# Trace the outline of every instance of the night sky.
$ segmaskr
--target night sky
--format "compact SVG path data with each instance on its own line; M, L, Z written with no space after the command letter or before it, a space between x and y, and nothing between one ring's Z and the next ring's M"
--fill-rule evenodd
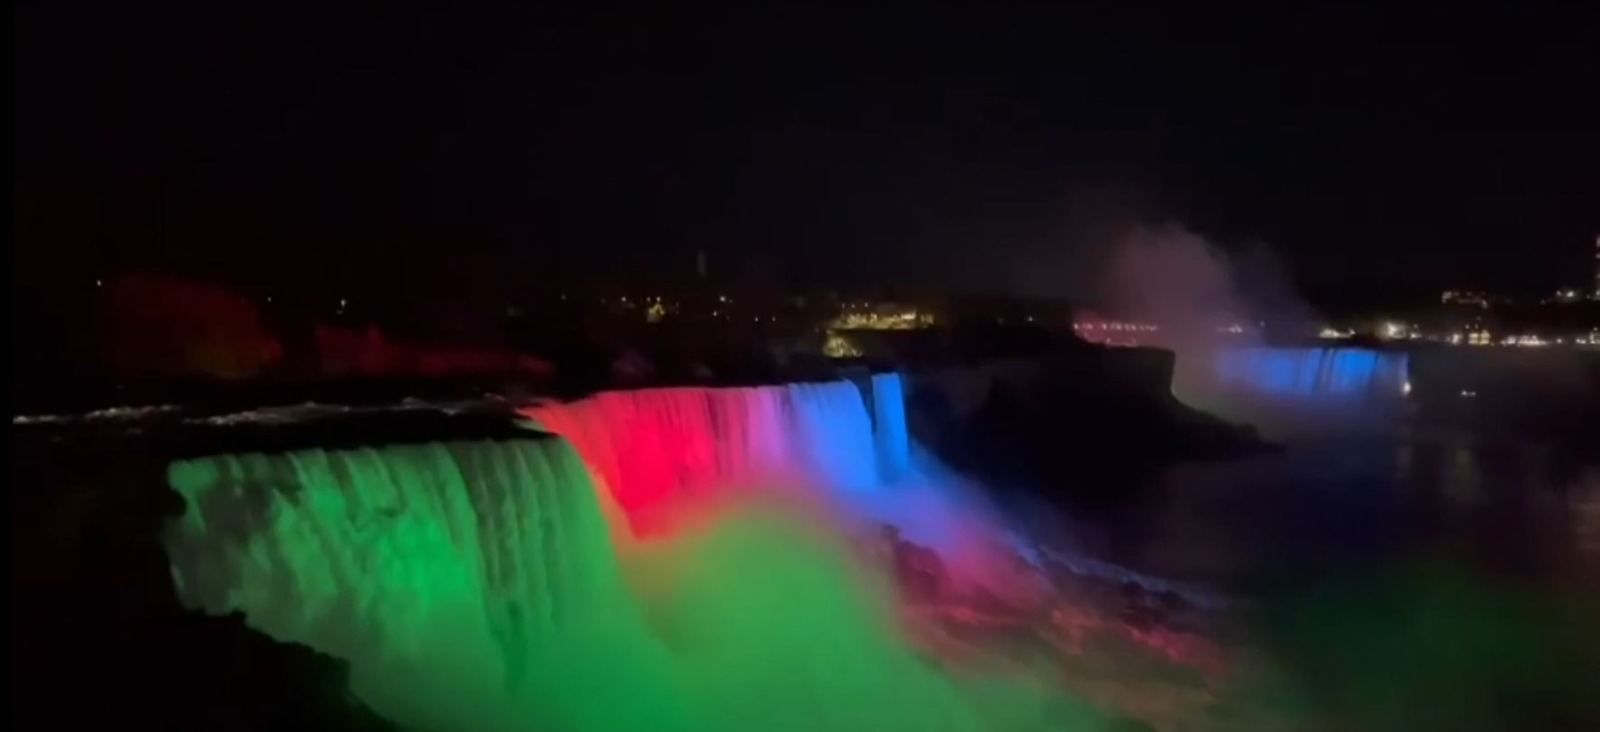
M1179 221L1230 249L1269 245L1311 299L1432 297L1440 288L1465 285L1531 293L1589 281L1594 239L1600 228L1600 23L1582 11L1454 10L1425 15L1334 8L1276 15L1081 9L859 12L767 9L736 15L576 14L570 2L553 11L415 13L224 3L160 10L137 4L22 3L15 12L14 277L24 291L131 269L161 269L223 280L249 290L297 288L396 293L551 287L570 278L688 272L695 249L706 249L719 278L792 286L897 286L1068 295L1090 292L1108 245L1130 224Z

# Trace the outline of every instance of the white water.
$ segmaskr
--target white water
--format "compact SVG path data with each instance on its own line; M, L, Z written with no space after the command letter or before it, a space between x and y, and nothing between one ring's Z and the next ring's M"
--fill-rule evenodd
M615 671L583 665L581 658L603 658L604 643L630 642L647 648L624 593L606 525L585 468L568 445L557 439L435 443L333 451L312 449L280 454L223 455L173 463L168 482L188 503L188 511L168 529L166 544L179 597L188 606L218 614L243 609L250 624L276 638L303 643L351 661L352 685L360 696L391 718L419 722L456 720L520 687L549 688L552 669L531 664L530 655L563 660L562 682L575 686L617 682ZM450 699L457 709L439 709L413 695L421 687L429 700ZM567 652L583 642L596 646L576 654Z

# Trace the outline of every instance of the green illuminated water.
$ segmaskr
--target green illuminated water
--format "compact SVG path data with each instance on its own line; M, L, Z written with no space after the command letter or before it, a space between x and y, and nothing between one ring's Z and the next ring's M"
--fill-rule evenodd
M301 642L350 661L354 690L377 709L400 721L453 726L466 716L478 724L560 719L563 723L607 726L674 716L643 703L564 708L563 701L615 685L660 684L658 658L620 581L607 530L583 465L565 443L549 440L415 445L341 451L304 450L280 455L227 455L173 464L169 483L188 501L188 511L167 535L178 593L191 605L213 612L244 611L250 624L281 640ZM506 701L526 698L535 688L553 696L534 710L507 709ZM603 663L604 656L626 654L630 664ZM482 719L485 711L499 712L505 719Z
M937 669L913 653L893 621L888 593L828 531L771 508L733 509L706 527L618 559L587 472L566 442L521 440L211 457L175 463L168 478L189 505L166 539L179 595L189 605L212 612L244 611L248 623L280 640L300 642L350 661L353 690L379 712L409 727L439 729L673 730L814 729L931 730L1100 728L1100 716L1077 703L1020 680L960 678Z
M876 576L859 565L834 535L768 505L732 510L704 533L682 537L666 551L646 557L629 569L655 579L659 588L640 583L653 630L668 646L687 694L697 704L696 719L708 729L859 730L1099 729L1101 719L1089 709L1022 679L991 679L944 674L911 651L897 626L888 590Z

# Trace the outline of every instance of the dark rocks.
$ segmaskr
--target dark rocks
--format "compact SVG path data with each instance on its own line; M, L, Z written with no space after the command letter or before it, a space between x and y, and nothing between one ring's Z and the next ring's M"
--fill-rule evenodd
M12 518L12 579L9 599L12 720L16 729L100 729L125 726L184 730L387 729L388 725L350 697L344 664L301 646L280 643L247 627L241 617L210 617L184 611L177 603L166 558L158 542L163 518L181 510L181 501L164 485L170 445L113 433L107 428L45 431L13 427L10 479Z

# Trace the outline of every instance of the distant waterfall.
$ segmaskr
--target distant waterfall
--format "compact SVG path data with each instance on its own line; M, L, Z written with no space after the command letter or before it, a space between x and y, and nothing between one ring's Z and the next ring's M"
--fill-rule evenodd
M1394 427L1409 388L1409 355L1403 352L1347 347L1242 347L1205 351L1185 351L1179 354L1172 392L1188 404L1232 420L1249 423L1274 440L1335 432L1385 430Z
M1223 390L1255 393L1267 396L1307 399L1324 399L1398 398L1402 396L1407 379L1408 357L1405 353L1353 348L1295 348L1254 347L1226 349L1211 354L1211 367L1214 375Z
M635 531L647 535L664 530L673 512L692 502L717 495L730 486L789 479L828 486L845 494L869 492L905 468L910 458L899 376L891 374L873 377L872 412L858 387L848 381L740 388L672 388L602 393L576 402L535 405L522 411L540 426L571 441L627 515Z

